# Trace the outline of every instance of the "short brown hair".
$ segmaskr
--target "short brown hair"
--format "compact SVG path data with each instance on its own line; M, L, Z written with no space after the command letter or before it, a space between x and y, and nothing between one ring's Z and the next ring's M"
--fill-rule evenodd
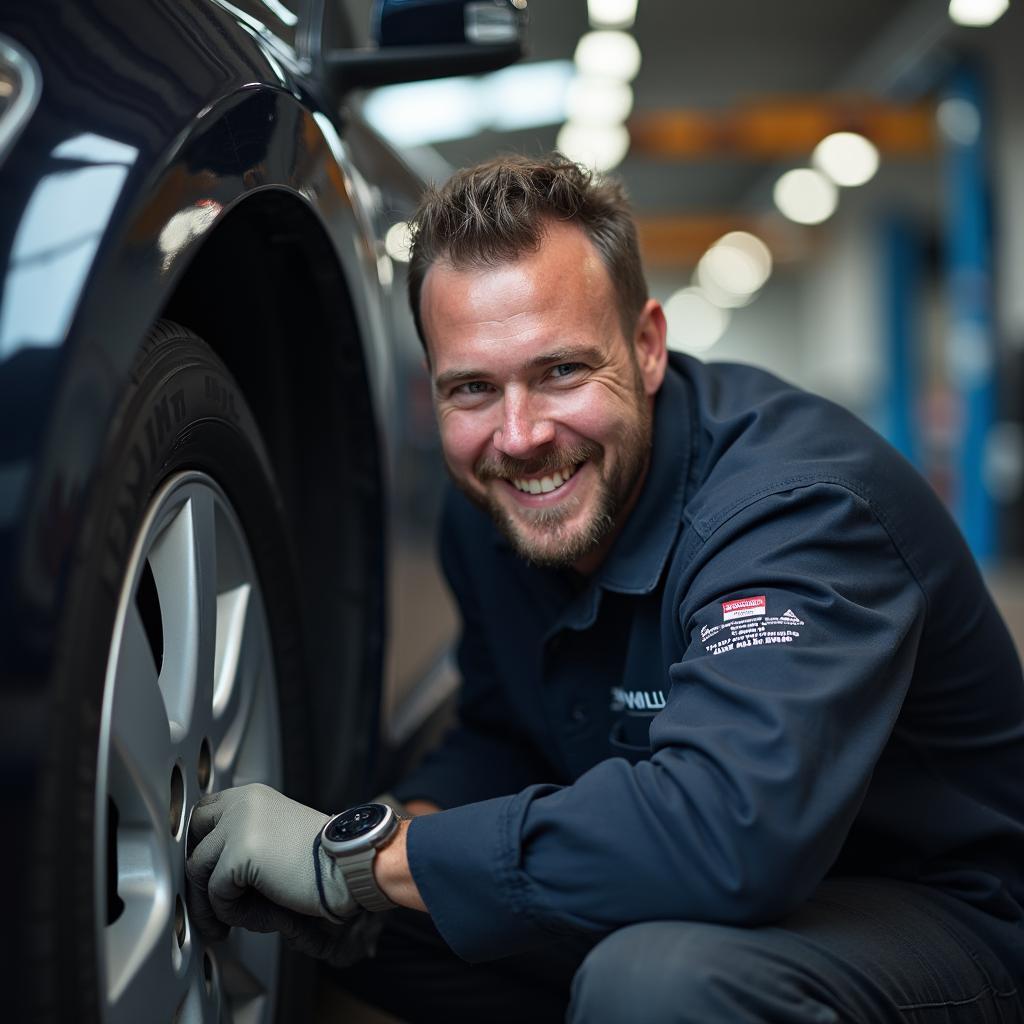
M622 184L610 179L597 179L588 171L557 153L539 159L507 155L456 172L443 186L428 188L413 219L413 241L408 279L410 305L421 341L427 348L420 311L420 299L424 279L431 266L440 259L459 269L493 267L536 251L543 241L546 221L551 219L578 224L595 247L610 276L617 297L621 324L627 339L648 296L639 253L636 229Z

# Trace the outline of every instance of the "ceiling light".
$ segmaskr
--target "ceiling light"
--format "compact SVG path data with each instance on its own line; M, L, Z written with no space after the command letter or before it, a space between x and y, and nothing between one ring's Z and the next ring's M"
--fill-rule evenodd
M1009 0L950 0L948 11L950 18L957 24L972 27L982 27L990 25L1000 18L1008 10Z
M675 292L665 303L664 308L669 330L669 347L677 351L699 353L710 349L722 336L728 326L730 316L728 312L711 303L699 288L689 287Z
M565 105L568 88L573 79L575 70L571 62L562 59L513 65L477 79L471 79L479 98L481 118L495 131L509 131L562 122L566 119Z
M701 259L697 268L697 279L709 299L717 305L729 307L737 307L747 304L752 296L764 285L771 273L772 261L770 250L759 238L747 232L735 231L727 234L710 248Z
M389 228L385 236L384 243L387 254L393 259L400 262L409 262L411 255L411 249L413 237L411 225L407 222L401 221L396 223Z
M714 281L706 272L702 272L699 263L691 279L691 284L699 289L710 302L722 309L731 310L745 307L753 301L754 294L741 295L729 292L716 285Z
M566 108L569 119L590 124L606 124L624 122L633 106L633 91L629 83L613 78L582 75L573 79L568 88Z
M588 10L590 22L593 26L601 28L628 28L634 23L637 6L637 0L588 0Z
M623 124L599 125L568 121L559 131L555 147L570 159L598 172L609 171L620 163L628 152L630 141L629 133Z
M828 136L819 143L812 154L812 164L839 185L849 187L863 185L875 175L879 165L879 154L875 145L862 135L851 132L837 132Z
M363 103L363 113L369 123L394 145L404 148L469 137L489 128L506 131L557 124L565 120L567 89L575 73L574 65L565 59L515 65L485 76L459 76L422 82L397 84L371 90Z
M612 30L591 31L582 36L577 45L574 58L578 71L582 74L616 78L625 81L631 81L639 71L641 60L640 50L635 38L626 32Z
M961 97L949 97L940 103L936 111L936 118L940 130L947 140L957 145L968 146L977 142L981 132L981 115L977 106L968 99Z
M778 208L788 218L800 224L815 224L823 222L834 212L838 201L838 192L834 183L818 171L808 168L799 168L783 174L776 183L773 193L774 200Z

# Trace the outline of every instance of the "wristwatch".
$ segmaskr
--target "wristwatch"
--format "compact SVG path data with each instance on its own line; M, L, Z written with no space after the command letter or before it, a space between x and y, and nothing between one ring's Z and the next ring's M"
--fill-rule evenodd
M323 851L335 861L353 898L364 908L371 911L392 910L396 906L381 890L374 879L373 863L377 850L385 845L397 831L401 819L391 807L382 803L367 803L352 807L330 818L322 829L320 846Z

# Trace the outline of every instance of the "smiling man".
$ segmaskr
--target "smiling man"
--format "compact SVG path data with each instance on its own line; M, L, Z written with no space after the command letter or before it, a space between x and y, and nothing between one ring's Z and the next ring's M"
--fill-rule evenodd
M259 785L206 797L192 814L192 917L202 929L279 928L293 946L344 965L376 943L376 954L338 975L354 992L408 1020L629 1022L1024 1021L1024 681L1012 643L962 539L932 491L897 454L849 413L755 369L667 355L664 312L646 293L630 212L620 189L555 156L542 161L508 157L460 172L425 199L418 216L409 295L428 359L444 452L453 483L441 540L442 561L462 614L459 719L439 748L386 801L357 806L330 818Z
M523 558L538 565L592 572L605 557L640 493L649 458L653 402L666 371L665 320L659 304L645 299L631 318L632 344L624 344L622 317L611 277L590 239L573 223L554 222L546 228L542 246L514 261L486 270L432 261L423 281L419 309L424 337L440 339L428 348L435 385L435 402L447 464L457 485L472 500L486 509Z

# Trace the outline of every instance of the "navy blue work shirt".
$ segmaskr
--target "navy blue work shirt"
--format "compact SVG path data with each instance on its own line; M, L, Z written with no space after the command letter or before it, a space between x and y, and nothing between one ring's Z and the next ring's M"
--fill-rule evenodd
M783 918L831 874L881 875L926 883L1020 928L1024 901L1024 684L1016 651L965 544L934 492L894 450L849 412L755 369L674 356L655 406L652 462L638 502L603 565L591 579L528 565L515 554L484 513L453 492L444 517L442 562L464 618L458 656L463 679L458 723L437 751L395 792L402 798L429 798L447 810L413 820L407 837L411 871L435 924L456 953L473 962L536 947L564 934L600 935L632 922L671 919L754 925Z

